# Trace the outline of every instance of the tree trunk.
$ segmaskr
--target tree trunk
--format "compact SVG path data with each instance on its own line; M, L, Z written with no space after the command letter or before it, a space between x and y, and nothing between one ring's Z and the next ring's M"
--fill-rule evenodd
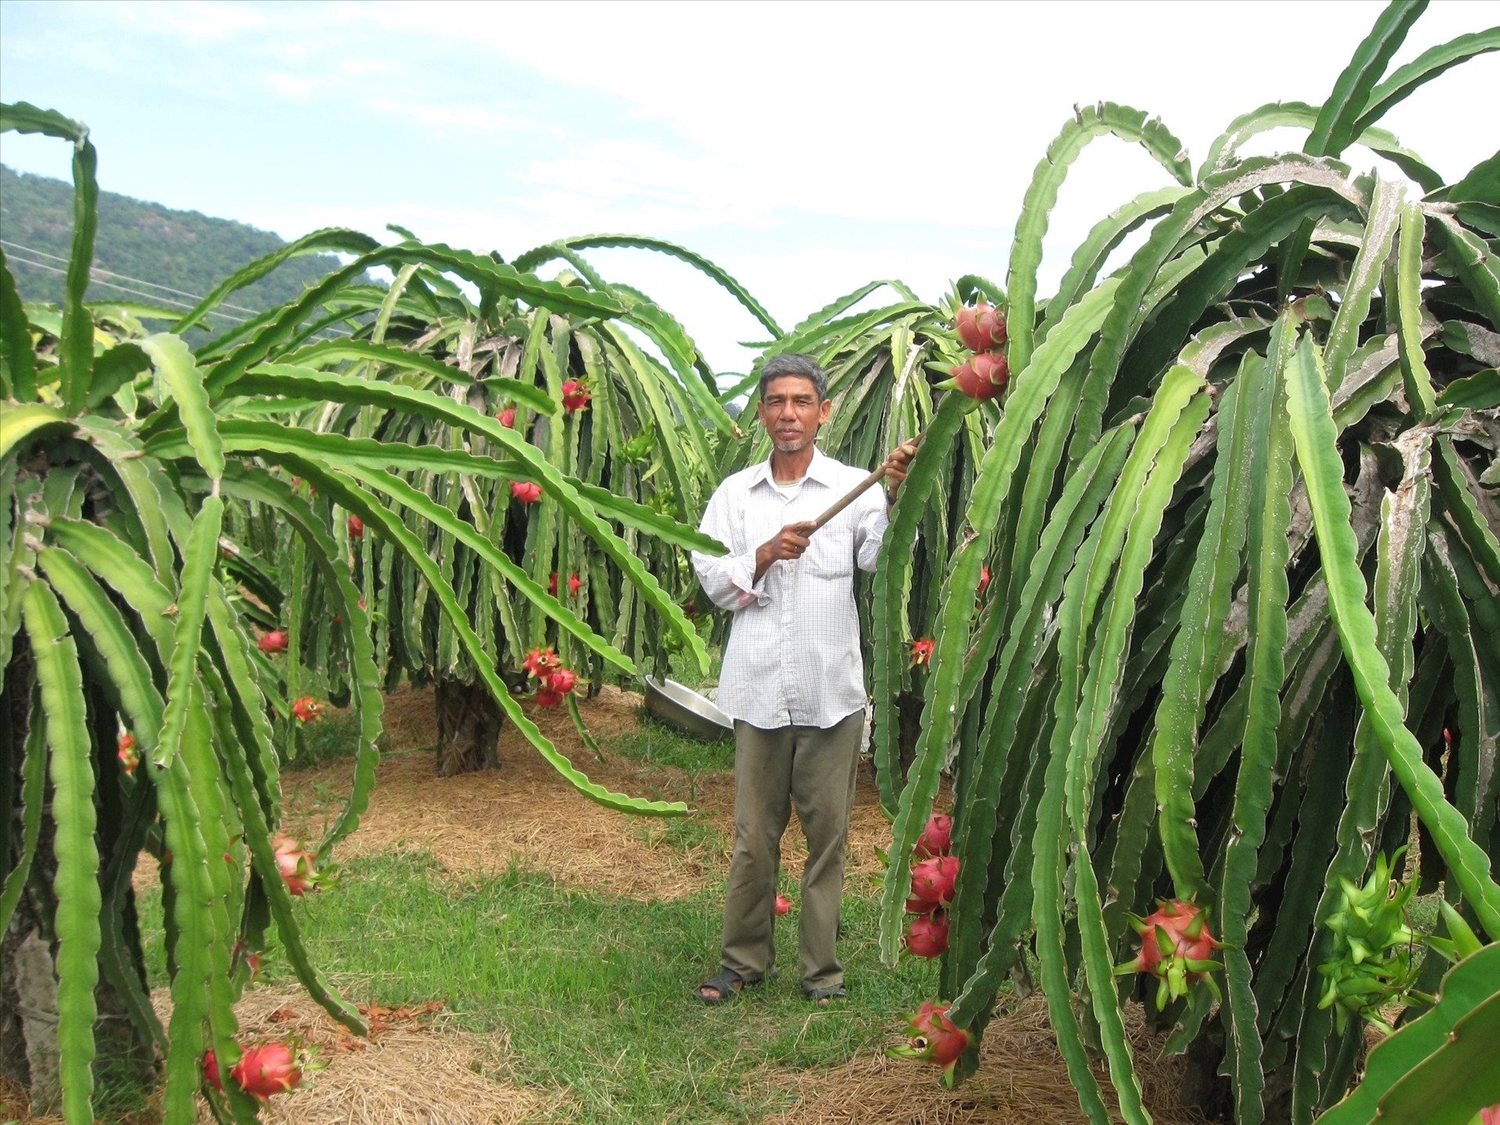
M435 682L435 704L437 716L438 738L435 768L439 776L449 776L499 766L497 749L498 739L503 723L503 712L483 685L467 683L441 676Z

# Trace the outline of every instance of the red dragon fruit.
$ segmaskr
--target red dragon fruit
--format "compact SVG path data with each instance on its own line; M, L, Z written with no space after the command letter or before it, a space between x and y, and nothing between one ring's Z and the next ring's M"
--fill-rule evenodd
M542 497L542 489L540 485L534 482L517 480L510 483L510 492L515 498L525 504L535 503Z
M265 633L256 643L260 651L268 655L273 655L284 653L289 645L289 634L286 630L278 628Z
M522 661L522 665L530 675L540 678L561 667L560 659L554 649L534 647Z
M950 1005L927 1001L922 1004L917 1013L908 1019L910 1034L905 1045L889 1048L887 1053L892 1056L929 1061L943 1068L943 1083L950 1087L955 1083L954 1067L957 1061L970 1046L970 1038L967 1030L957 1027L947 1016Z
M951 856L937 856L922 860L912 866L911 898L927 903L929 910L949 905L953 898L960 860Z
M945 912L940 910L914 918L910 924L904 937L904 944L914 955L925 958L934 958L939 956L948 948L949 928L949 919Z
M1002 312L986 302L980 302L976 306L959 309L955 318L955 327L964 346L975 352L991 351L1004 345L1007 339L1007 326L1005 317Z
M792 901L786 896L778 893L775 899L775 911L776 915L781 916L788 914L791 910L793 905Z
M987 375L979 375L977 361L980 357L976 356L973 360L951 368L952 388L977 401L985 401L999 397L1004 391L1004 383L994 383ZM993 364L986 365L987 372L993 370Z
M1221 947L1207 926L1209 911L1191 902L1159 900L1157 910L1144 918L1128 914L1132 927L1141 935L1142 945L1136 958L1117 967L1115 971L1118 976L1138 972L1154 975L1159 981L1156 998L1159 1009L1188 993L1192 981L1203 979L1216 997L1220 991L1209 972L1223 966L1213 958L1214 951Z
M223 1093L224 1089L215 1050L209 1047L204 1054L201 1065L205 1081L217 1091Z
M356 515L349 515L347 523L348 532L351 538L362 538L364 531L364 524L361 518Z
M584 380L569 380L564 382L562 388L563 404L566 412L575 412L587 406L591 396Z
M952 816L942 813L933 813L929 818L915 846L915 855L922 859L949 854L951 847L951 838L953 825Z
M497 413L497 420L501 426L508 428L515 428L517 414L517 410L516 406L512 405L504 408Z
M240 1060L231 1070L231 1074L239 1085L248 1093L262 1101L277 1093L288 1092L296 1088L302 1080L302 1068L292 1047L279 1041L248 1048Z
M977 378L988 382L1001 389L1007 385L1009 376L1008 361L1004 353L998 352L977 353L970 361Z
M323 705L311 696L302 696L294 700L291 709L295 717L301 722L306 723L315 720L321 712Z
M921 665L925 666L930 663L935 647L934 639L923 637L909 642L911 651L911 667Z

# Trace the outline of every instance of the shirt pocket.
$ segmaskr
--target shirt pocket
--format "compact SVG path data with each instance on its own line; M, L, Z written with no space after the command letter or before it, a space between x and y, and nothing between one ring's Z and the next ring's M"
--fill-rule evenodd
M852 536L847 526L839 526L845 521L835 520L811 536L808 548L800 562L799 568L811 577L830 580L845 579L852 577L854 565Z

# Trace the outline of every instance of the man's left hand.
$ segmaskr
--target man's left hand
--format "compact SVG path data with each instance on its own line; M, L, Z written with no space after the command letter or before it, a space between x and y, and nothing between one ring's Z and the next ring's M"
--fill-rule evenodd
M890 500L894 501L899 486L906 478L911 461L917 451L917 442L909 438L889 454L884 463L887 494Z

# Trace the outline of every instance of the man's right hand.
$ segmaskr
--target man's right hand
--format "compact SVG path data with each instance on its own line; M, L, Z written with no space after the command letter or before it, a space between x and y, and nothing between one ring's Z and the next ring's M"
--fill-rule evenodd
M757 548L754 581L758 583L773 563L780 560L800 558L809 545L809 537L815 528L815 521L803 521L786 525L772 538Z

